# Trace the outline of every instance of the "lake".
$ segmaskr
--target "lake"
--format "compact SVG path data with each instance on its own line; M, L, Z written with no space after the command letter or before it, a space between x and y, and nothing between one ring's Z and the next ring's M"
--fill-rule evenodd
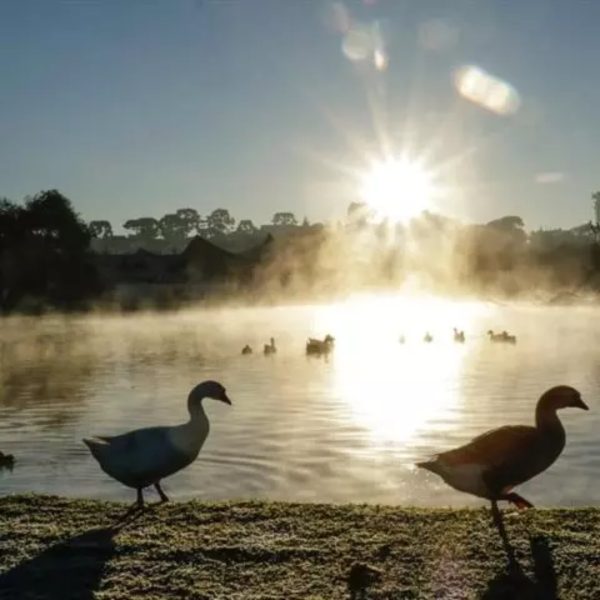
M113 434L148 425L180 423L187 419L186 398L191 387L207 378L223 382L234 406L204 400L212 430L198 460L188 469L166 480L163 487L174 498L230 499L253 498L305 501L364 502L447 506L474 505L482 502L449 489L436 476L413 467L415 461L464 442L486 429L508 423L532 423L536 399L549 387L564 383L579 388L591 411L567 409L559 413L567 432L567 448L551 469L519 489L533 504L570 506L600 504L600 413L596 399L600 386L600 361L596 352L600 339L600 310L588 307L551 307L442 300L437 297L388 296L359 296L334 304L205 310L138 315L23 318L3 319L0 331L0 449L17 457L14 471L0 471L0 493L35 492L133 501L136 493L105 476L80 439L91 434ZM336 337L336 348L328 359L305 356L306 337L324 337L328 332ZM490 343L485 334L488 329L507 330L519 336L517 346ZM262 346L273 335L279 351L273 356L263 356ZM455 344L452 338L453 326L466 330L466 344ZM240 350L248 342L255 354L242 357ZM435 338L431 344L422 342L426 330ZM152 490L148 500L158 499Z

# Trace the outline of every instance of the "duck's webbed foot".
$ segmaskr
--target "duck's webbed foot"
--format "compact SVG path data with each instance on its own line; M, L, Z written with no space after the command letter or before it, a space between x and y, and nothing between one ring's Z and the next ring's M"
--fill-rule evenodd
M524 498L515 492L510 492L512 493L505 494L501 499L505 500L514 505L520 510L523 510L528 508L532 508L535 506Z
M160 485L160 481L154 484L157 492L158 492L160 499L161 503L168 502L169 500L168 496L165 493Z

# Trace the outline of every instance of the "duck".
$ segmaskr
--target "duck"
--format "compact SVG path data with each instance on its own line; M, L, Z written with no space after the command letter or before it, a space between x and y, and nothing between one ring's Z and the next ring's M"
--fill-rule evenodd
M264 345L264 354L267 355L275 354L277 351L275 344L275 341L273 337L270 338L270 343Z
M429 343L433 341L433 339L432 335L428 332L427 331L424 337L424 341L425 343Z
M1 450L0 452L0 469L6 468L7 469L11 470L14 466L15 458L14 460L14 455L10 454L4 454Z
M534 426L510 425L491 430L480 435L467 444L438 454L430 460L417 463L416 466L430 471L441 477L448 485L459 491L490 500L495 516L498 510L497 503L502 499L522 509L534 506L529 501L513 491L513 488L535 477L550 467L560 455L566 443L566 434L557 414L558 410L571 407L588 410L579 392L571 386L562 385L551 388L542 394L536 405Z
M329 354L333 350L335 339L334 337L328 334L323 340L313 338L309 338L306 347L306 355L316 355Z
M242 355L248 355L253 353L252 347L247 344L247 345L244 346L241 352Z
M190 417L189 421L183 424L174 426L158 426L135 430L115 436L94 436L83 441L104 472L124 485L137 490L137 507L144 508L143 489L153 485L159 495L161 503L169 500L160 484L161 480L181 470L191 464L197 457L209 433L209 421L204 410L202 401L205 397L223 402L228 405L232 404L222 384L210 380L197 384L189 394L187 404Z
M458 343L464 343L465 341L465 335L464 331L460 331L455 328L453 329L454 335L454 341Z
M517 340L516 336L508 334L508 332L504 331L500 333L496 334L493 330L489 330L487 333L491 342L502 343L507 343L516 344Z

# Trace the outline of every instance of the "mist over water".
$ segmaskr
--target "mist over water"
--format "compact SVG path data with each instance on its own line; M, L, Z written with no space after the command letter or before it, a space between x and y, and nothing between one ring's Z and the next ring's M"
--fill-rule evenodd
M186 398L193 385L206 378L221 380L233 401L232 408L206 399L205 407L211 422L211 432L197 462L165 482L165 489L175 498L231 499L258 498L309 501L369 502L427 505L466 505L480 502L448 488L437 477L412 467L415 461L468 440L486 429L508 423L532 423L536 399L549 387L564 383L579 388L591 411L563 410L560 415L567 432L567 449L551 469L520 489L534 504L574 506L600 503L600 454L598 446L600 370L595 352L600 336L598 309L449 301L430 296L366 295L333 304L193 311L119 316L5 318L0 339L0 450L16 455L15 470L0 472L0 493L30 491L129 500L134 493L105 476L80 440L92 434L113 434L148 425L180 423L187 419ZM303 351L307 336L323 338L328 332L336 338L336 348L328 359L307 357ZM506 330L519 336L517 346L490 344L484 332ZM451 328L465 329L466 344L454 344ZM262 348L274 336L278 354L264 357ZM243 345L250 344L255 354L241 356ZM433 344L423 343L426 330L433 334Z

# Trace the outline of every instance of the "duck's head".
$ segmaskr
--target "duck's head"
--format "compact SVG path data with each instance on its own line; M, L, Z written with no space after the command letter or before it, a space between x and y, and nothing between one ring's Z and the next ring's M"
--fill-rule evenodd
M231 406L231 401L227 395L224 386L215 381L209 380L199 384L192 389L188 397L188 408L191 414L198 407L199 407L203 398L209 398L221 401Z
M584 402L579 391L569 386L561 385L552 388L546 391L541 397L538 403L539 410L557 410L570 407L583 409L584 410L590 410Z

